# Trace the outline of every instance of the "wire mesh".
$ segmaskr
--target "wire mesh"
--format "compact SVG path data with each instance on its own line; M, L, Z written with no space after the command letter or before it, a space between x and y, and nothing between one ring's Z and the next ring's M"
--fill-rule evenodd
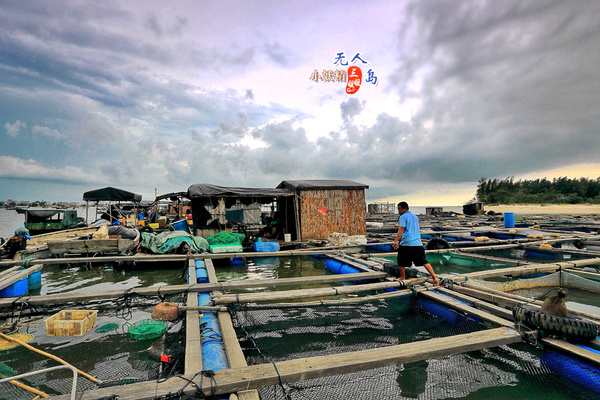
M20 322L18 332L33 335L33 339L28 343L37 349L59 357L81 370L100 380L102 386L112 386L143 381L153 380L181 372L183 352L182 347L182 318L169 322L168 331L161 338L150 340L134 340L128 334L128 327L135 322L150 318L154 306L164 300L164 296L137 296L129 295L117 300L92 302L84 305L54 306L29 306L19 310ZM47 336L44 319L66 308L71 309L91 309L98 310L96 326L82 336ZM3 371L8 371L7 376L41 369L57 365L56 361L25 348L20 346L0 352L0 375ZM23 382L50 395L70 393L72 378L68 372L57 371L26 378ZM9 383L2 383L0 387L0 399L15 400L33 398L32 394ZM78 381L78 391L95 390L99 385L81 377ZM175 365L163 363L159 357L163 354L175 353L179 356ZM169 301L181 304L184 300L184 295L169 296ZM107 330L99 328L115 324L119 326L115 329Z
M261 388L259 392L261 400L290 399L308 399L312 400L341 398L364 399L503 399L512 398L595 399L599 396L591 390L540 363L541 350L524 342L515 345L505 346L405 364ZM306 357L327 355L406 343L479 331L487 328L480 322L465 315L450 316L445 313L457 313L448 309L442 314L417 298L409 300L390 299L356 304L282 307L256 306L232 306L234 324L248 363L252 365Z

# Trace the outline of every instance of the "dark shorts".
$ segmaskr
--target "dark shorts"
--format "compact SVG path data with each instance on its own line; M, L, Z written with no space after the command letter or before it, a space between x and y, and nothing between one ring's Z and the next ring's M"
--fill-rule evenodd
M413 263L417 266L422 266L428 263L428 262L425 256L425 250L423 246L399 246L397 254L397 262L398 266L403 267L410 267Z

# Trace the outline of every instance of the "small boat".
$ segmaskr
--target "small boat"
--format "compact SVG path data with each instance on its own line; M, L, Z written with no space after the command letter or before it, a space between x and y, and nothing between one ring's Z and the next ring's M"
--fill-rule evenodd
M32 236L40 234L75 228L86 226L83 218L77 216L77 210L70 210L51 208L28 208L24 210L25 218L24 227L29 230L29 234Z

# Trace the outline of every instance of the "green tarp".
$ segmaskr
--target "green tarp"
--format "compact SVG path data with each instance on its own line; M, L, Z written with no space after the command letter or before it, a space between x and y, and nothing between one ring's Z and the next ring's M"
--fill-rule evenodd
M209 244L206 239L198 236L193 236L186 232L182 231L167 231L157 234L145 232L141 233L141 247L155 253L167 253L175 250L183 243L187 243L191 250L195 252L205 251L209 248Z

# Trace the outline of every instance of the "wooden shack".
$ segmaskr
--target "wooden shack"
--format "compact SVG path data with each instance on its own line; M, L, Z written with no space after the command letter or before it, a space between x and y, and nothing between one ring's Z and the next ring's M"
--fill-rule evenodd
M277 188L286 189L295 195L278 199L278 210L284 211L286 216L285 225L293 240L325 239L330 234L336 232L352 235L366 235L366 227L365 214L366 210L365 189L368 189L368 185L347 180L287 180L280 183Z

